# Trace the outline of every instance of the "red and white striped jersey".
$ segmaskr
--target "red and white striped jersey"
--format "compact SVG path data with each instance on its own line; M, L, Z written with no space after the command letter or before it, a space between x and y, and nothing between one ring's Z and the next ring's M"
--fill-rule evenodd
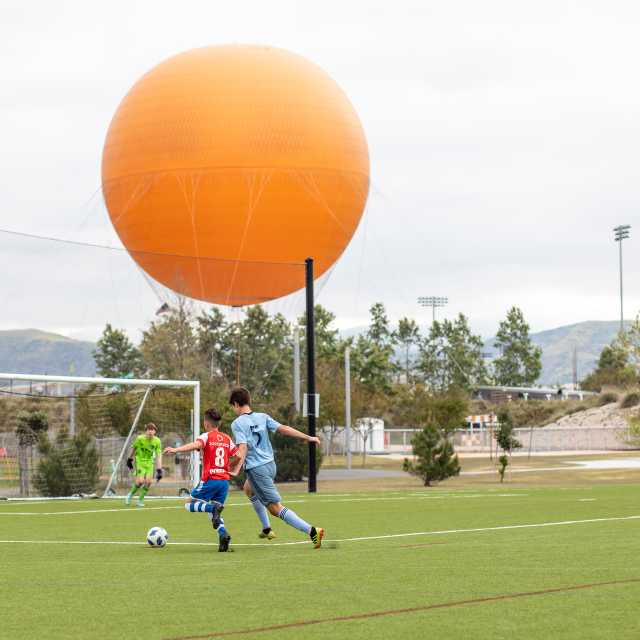
M227 434L215 430L201 434L198 438L204 445L201 450L202 460L202 481L206 481L211 479L218 480L227 480L230 478L229 473L229 458L236 455L238 448Z

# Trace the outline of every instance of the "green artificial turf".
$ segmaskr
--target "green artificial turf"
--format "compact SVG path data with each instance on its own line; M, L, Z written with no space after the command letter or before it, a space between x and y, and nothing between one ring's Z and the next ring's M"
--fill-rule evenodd
M279 538L263 546L241 546L250 543L260 544L256 515L240 493L232 493L224 514L235 552L220 555L206 514L185 512L178 501L148 501L145 508L126 507L114 500L0 503L0 558L2 567L0 637L15 640L39 637L95 639L226 638L300 639L339 638L375 640L446 637L535 639L638 638L637 604L640 599L640 519L608 520L640 515L639 489L629 484L586 487L514 489L507 486L469 490L433 489L324 495L286 494L286 505L328 532L323 549L315 551L307 544L281 545L305 540L303 536L279 520L273 524ZM165 527L171 540L164 550L145 546L146 531L155 524ZM472 532L463 530L598 519L602 521ZM130 541L136 544L48 544L65 541ZM278 629L263 630L276 625L298 625ZM39 541L35 544L6 542L18 540ZM183 546L181 542L209 543Z

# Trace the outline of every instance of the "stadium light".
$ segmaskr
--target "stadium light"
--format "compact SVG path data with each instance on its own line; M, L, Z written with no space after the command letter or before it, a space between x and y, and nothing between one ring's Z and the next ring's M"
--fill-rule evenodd
M418 302L421 306L426 307L432 307L432 322L435 322L435 311L436 307L443 307L449 302L447 297L428 296L424 297L418 297Z
M630 225L621 225L614 228L614 241L619 243L619 270L620 292L620 334L624 333L623 292L623 273L622 250L622 240L630 238Z

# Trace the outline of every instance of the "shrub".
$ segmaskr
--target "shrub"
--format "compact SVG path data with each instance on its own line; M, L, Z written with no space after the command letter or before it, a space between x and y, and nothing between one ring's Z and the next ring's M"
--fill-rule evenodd
M420 477L425 486L430 486L434 482L438 482L459 474L461 469L458 458L454 453L453 444L447 439L444 431L430 424L414 436L412 443L413 452L418 460L414 463L405 458L403 465L403 470L413 475Z
M273 437L272 442L277 467L276 482L296 482L301 481L308 476L309 471L308 466L308 445L304 442L298 439L285 436L275 433ZM316 470L319 471L322 460L322 455L319 446L316 446Z
M499 466L498 470L500 477L500 481L503 482L506 469L509 464L509 457L514 449L521 448L522 444L513 436L513 431L514 427L511 415L508 411L504 410L498 413L497 417L499 425L495 435L497 443L502 449L504 453L498 458Z
M634 407L640 404L640 393L636 392L630 392L625 395L620 404L621 408L629 408Z
M611 392L607 392L600 394L598 402L598 406L605 406L603 405L614 403L618 401L618 394Z
M17 416L16 434L18 438L19 445L23 447L32 445L36 443L41 435L47 431L48 427L48 419L46 413L39 411L21 411Z
M99 455L87 433L71 437L66 429L62 429L58 434L53 442L44 434L40 437L39 448L41 456L34 479L34 483L43 496L68 496L77 493L91 493L96 487L99 477Z

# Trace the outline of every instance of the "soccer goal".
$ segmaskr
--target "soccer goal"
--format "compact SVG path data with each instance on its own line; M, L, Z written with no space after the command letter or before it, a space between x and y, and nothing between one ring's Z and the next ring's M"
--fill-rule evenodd
M126 465L127 453L134 438L150 422L155 424L163 446L175 446L192 440L199 434L200 386L199 381L155 380L120 378L104 378L0 373L0 497L47 497L108 496L122 494L125 487L130 486L132 478ZM200 458L194 453L181 456L168 456L162 460L164 476L160 482L154 482L149 495L181 495L198 481Z

